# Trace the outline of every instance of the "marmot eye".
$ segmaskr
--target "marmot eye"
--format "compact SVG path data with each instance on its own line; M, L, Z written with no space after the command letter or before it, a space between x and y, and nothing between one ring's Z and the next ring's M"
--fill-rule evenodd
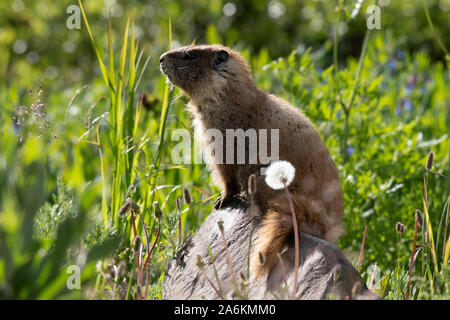
M188 52L186 53L184 58L188 60L194 60L198 57L197 54L196 54L192 52Z

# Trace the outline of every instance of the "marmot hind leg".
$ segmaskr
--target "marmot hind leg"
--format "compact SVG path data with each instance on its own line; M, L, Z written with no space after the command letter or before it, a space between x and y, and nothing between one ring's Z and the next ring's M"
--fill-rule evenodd
M277 263L278 258L277 254L281 252L286 244L289 237L293 235L293 226L292 215L286 194L284 192L274 199L268 200L268 209L264 211L260 226L256 232L257 235L255 245L252 249L252 268L255 276L259 277L270 271ZM331 217L328 216L323 205L319 201L313 200L309 200L303 195L297 192L291 192L292 196L297 223L300 232L304 232L313 236L332 242L336 240L339 236L342 228L341 221L337 221ZM263 256L265 261L262 265L260 259L260 252Z

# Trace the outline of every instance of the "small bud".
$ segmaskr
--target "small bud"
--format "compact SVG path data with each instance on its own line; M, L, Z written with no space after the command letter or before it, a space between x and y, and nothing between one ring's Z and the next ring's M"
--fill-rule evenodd
M256 176L255 174L251 174L248 181L248 193L251 195L255 194L256 192L257 185L256 180Z
M260 265L264 265L265 263L265 257L263 253L262 252L258 252L258 257L259 263Z
M155 216L158 220L161 219L161 218L163 214L159 206L159 202L155 201L153 204L155 209L154 210Z
M130 198L129 197L119 210L118 213L119 217L123 217L127 214L133 203L132 199Z
M428 171L432 170L434 162L434 155L433 151L430 151L427 158L426 165L426 170Z
M405 228L404 224L400 223L402 222L397 222L396 225L396 229L397 233L401 235L402 234L405 232Z
M336 283L341 279L342 271L342 266L339 264L338 264L334 266L332 270L333 282Z
M423 223L423 218L421 213L420 210L416 210L415 213L415 218L417 222L419 227L422 227Z
M361 293L362 289L362 285L360 281L356 281L353 286L351 291L351 295L352 299L356 299L359 294Z
M219 228L221 232L224 232L223 221L221 220L220 219L217 223Z
M204 270L205 265L200 255L197 255L197 257L196 264L198 268L202 271Z
M139 235L135 237L134 242L134 248L135 252L140 252L141 244L141 238Z
M188 189L187 188L183 188L183 198L184 204L188 204L192 203L192 200L191 195Z

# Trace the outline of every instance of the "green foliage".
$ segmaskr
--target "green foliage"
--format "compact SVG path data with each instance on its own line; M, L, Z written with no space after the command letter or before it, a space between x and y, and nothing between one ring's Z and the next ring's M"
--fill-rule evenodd
M70 291L67 285L71 265L76 266L83 270L80 276L84 283L89 282L94 273L94 266L98 259L111 253L119 244L119 237L111 237L90 248L85 248L80 241L84 234L86 217L83 213L76 215L73 205L73 198L60 180L57 187L60 194L53 199L60 201L52 206L47 203L40 209L37 217L27 217L31 220L21 222L21 227L13 231L0 228L0 262L0 299L44 299L67 298L82 298L79 290ZM34 230L34 236L30 237L30 229Z
M60 177L57 182L57 194L53 194L52 204L46 202L42 208L38 212L35 218L33 236L42 241L46 240L50 243L54 243L58 226L67 219L75 219L78 211L73 201L73 196L65 185Z
M433 170L448 176L450 172L449 145L449 69L438 39L448 48L448 17L437 1L392 2L382 12L383 29L366 32L365 11L370 2L365 0L357 17L350 17L354 2L342 1L338 3L319 1L283 1L285 13L277 18L268 17L269 6L278 3L252 0L236 2L236 14L224 16L224 1L161 1L157 4L134 0L113 4L109 21L107 7L100 1L85 1L82 31L65 29L65 8L74 1L51 2L43 0L20 8L20 0L0 3L0 47L8 54L0 56L0 74L5 80L0 89L0 298L142 298L160 299L164 269L179 247L179 239L196 230L210 210L220 191L212 183L209 173L202 164L178 165L172 164L171 153L178 141L171 138L176 128L190 129L190 117L184 109L187 99L175 88L169 86L158 70L158 56L173 45L189 43L220 42L238 48L249 61L259 87L282 97L300 109L314 122L338 167L345 195L344 234L338 244L356 264L364 229L368 227L361 273L370 286L374 262L379 266L372 289L388 299L403 299L407 289L409 265L415 225L414 211L419 208L426 216L425 226L419 230L417 258L414 263L411 297L415 299L448 299L449 215L449 179L425 170L427 153L433 150L435 157ZM82 290L67 290L67 266L77 264L81 269ZM182 199L184 187L190 191L193 201L177 210L176 199ZM45 102L45 109L37 106L27 90L40 86L39 103ZM19 39L25 41L27 48L23 54L11 50ZM117 214L129 197L134 206L122 217ZM398 220L405 224L406 232L399 238L394 227ZM432 33L423 7L427 3L434 28ZM153 204L156 200L160 203L162 218L156 219ZM346 32L335 34L338 19ZM17 123L18 117L31 110L26 119ZM142 269L142 262L149 258L149 269ZM135 241L139 236L142 245L135 249ZM33 63L33 52L38 54L39 62ZM123 273L117 274L120 265L125 265Z

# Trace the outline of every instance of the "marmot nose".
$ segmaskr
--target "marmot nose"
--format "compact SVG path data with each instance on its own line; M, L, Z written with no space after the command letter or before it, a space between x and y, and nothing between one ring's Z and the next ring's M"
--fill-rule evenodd
M161 55L160 58L160 63L163 63L164 59L165 61L166 53L165 53Z

